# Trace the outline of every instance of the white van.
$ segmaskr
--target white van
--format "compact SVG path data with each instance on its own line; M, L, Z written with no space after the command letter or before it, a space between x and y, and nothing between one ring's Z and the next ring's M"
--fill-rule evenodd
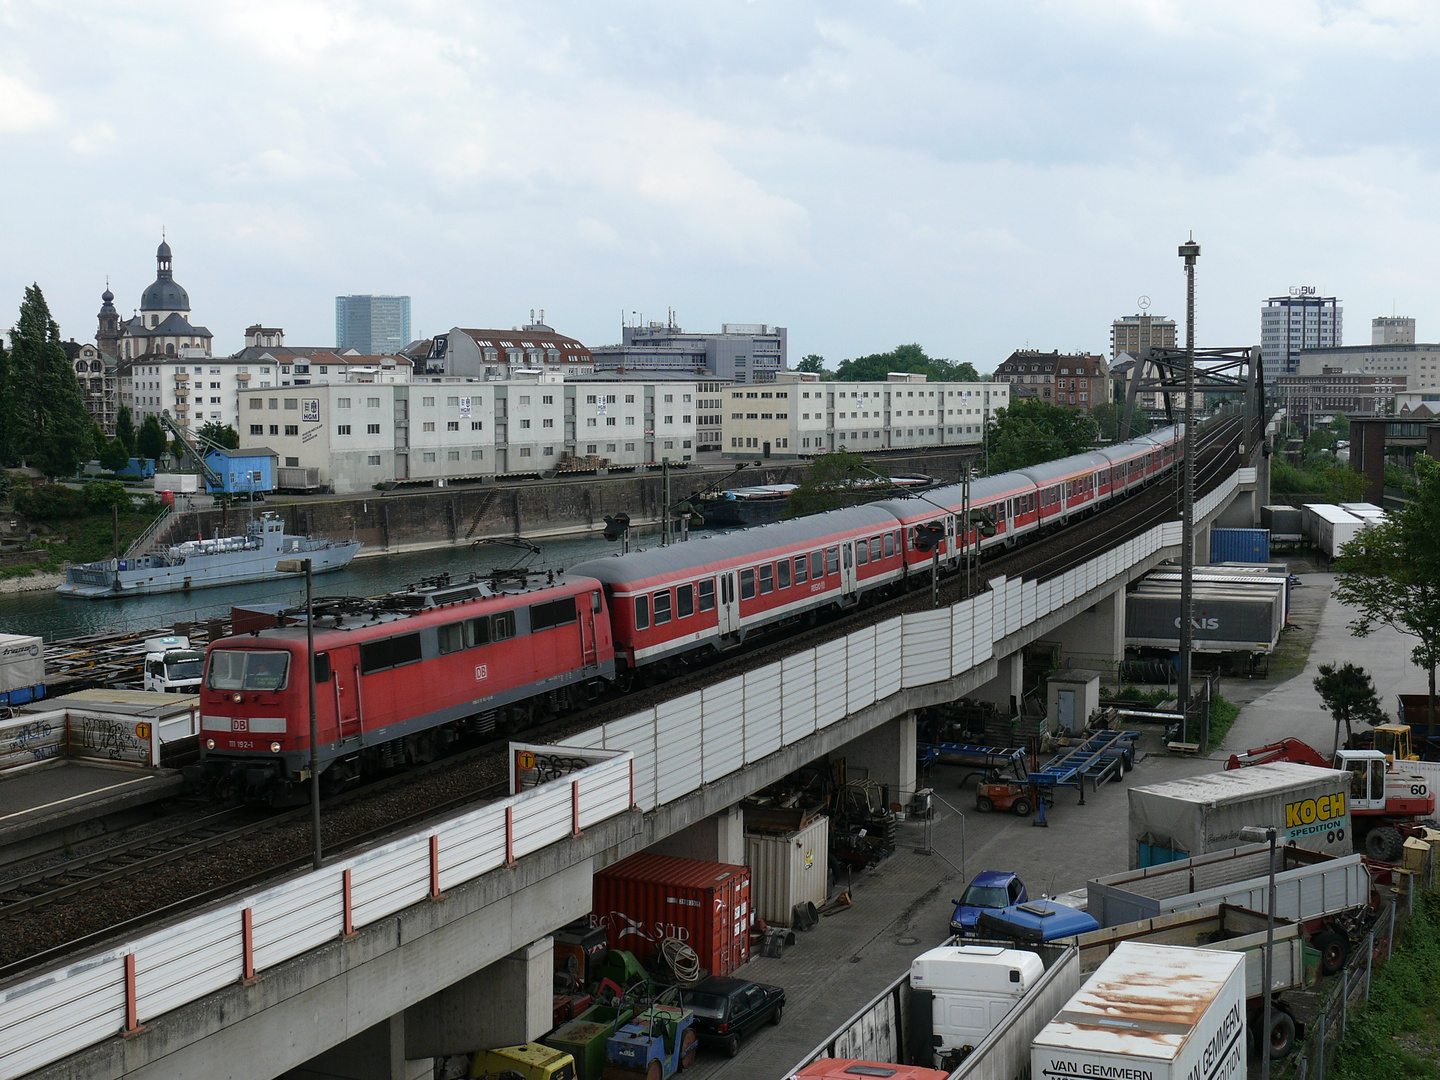
M929 1000L930 1041L935 1046L935 1067L952 1070L991 1032L1042 976L1045 968L1037 953L974 944L933 948L913 960L910 975L912 1017L917 1026L925 1024L925 1001ZM915 1032L918 1042L925 1033Z

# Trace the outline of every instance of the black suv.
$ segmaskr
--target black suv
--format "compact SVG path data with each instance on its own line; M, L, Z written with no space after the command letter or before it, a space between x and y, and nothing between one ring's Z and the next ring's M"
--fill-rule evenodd
M778 1024L782 1016L785 994L782 988L732 978L712 976L683 992L684 1005L692 1010L694 1018L693 1025L702 1043L722 1047L731 1058L738 1053L741 1038L748 1035L765 1022Z

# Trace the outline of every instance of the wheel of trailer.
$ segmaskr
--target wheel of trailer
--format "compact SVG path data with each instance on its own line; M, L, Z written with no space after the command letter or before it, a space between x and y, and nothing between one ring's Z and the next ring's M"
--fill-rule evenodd
M740 1044L738 1035L731 1035L724 1047L726 1055L731 1058L736 1057L739 1051Z
M991 813L994 809L994 805L993 800L986 796L977 796L976 803L976 808L978 812L985 813Z
M1294 1049L1296 1032L1295 1021L1288 1013L1277 1008L1272 1002L1270 1037L1270 1049L1272 1060L1287 1057Z
M1015 814L1022 817L1027 816L1031 813L1032 807L1029 799L1022 797L1016 799L1012 807Z
M1366 836L1364 842L1365 852L1369 857L1378 861L1393 863L1399 861L1404 851L1404 838L1396 828L1382 826L1372 829Z
M1340 933L1333 931L1324 931L1314 936L1311 943L1320 953L1320 965L1322 973L1326 975L1333 975L1343 968L1349 947L1346 938Z
M698 1052L698 1036L692 1028L687 1028L682 1037L679 1059L679 1066L681 1070L688 1068L694 1063Z

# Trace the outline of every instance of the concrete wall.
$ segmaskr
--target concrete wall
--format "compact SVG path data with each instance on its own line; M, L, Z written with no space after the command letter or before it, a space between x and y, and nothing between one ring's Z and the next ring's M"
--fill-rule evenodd
M666 837L649 849L650 853L744 866L746 859L742 808L737 805L725 809Z

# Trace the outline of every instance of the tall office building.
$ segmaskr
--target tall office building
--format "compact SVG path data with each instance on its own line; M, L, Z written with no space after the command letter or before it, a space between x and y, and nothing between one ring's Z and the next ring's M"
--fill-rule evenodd
M1343 345L1343 310L1335 297L1322 297L1314 287L1304 286L1290 289L1290 295L1269 298L1262 310L1261 345L1264 368L1267 379L1297 372L1298 353L1303 349L1332 348Z
M1395 317L1379 317L1372 319L1372 345L1407 345L1415 343L1416 320L1411 317Z
M1111 330L1111 361L1117 359L1121 354L1140 355L1140 350L1146 348L1173 350L1176 346L1176 324L1173 319L1145 314L1138 314L1113 320Z
M597 371L656 372L684 373L730 380L737 384L774 382L779 373L787 370L788 333L786 328L764 324L723 323L720 333L685 332L678 326L673 311L666 322L622 324L622 344L591 348Z
M395 354L411 341L411 297L372 294L336 296L336 349L342 351L353 349L363 355Z

